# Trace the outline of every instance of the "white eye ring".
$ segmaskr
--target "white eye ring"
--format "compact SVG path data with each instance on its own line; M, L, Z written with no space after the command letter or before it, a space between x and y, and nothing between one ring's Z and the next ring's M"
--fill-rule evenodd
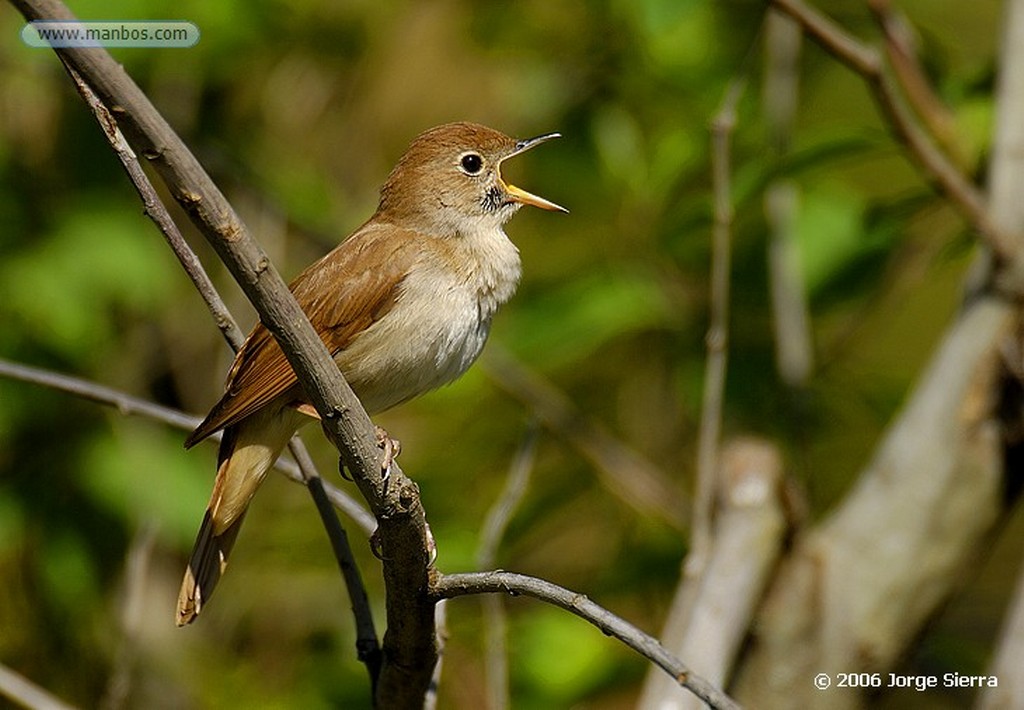
M470 176L476 176L480 174L483 168L483 159L477 152L468 152L461 155L459 159L459 167L461 171Z

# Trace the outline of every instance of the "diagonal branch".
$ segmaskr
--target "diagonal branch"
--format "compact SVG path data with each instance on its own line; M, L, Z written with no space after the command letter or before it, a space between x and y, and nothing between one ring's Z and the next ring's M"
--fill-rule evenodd
M202 419L96 383L47 370L0 359L0 376L46 387L78 396L86 400L114 407L123 415L140 416L188 431L194 429ZM340 489L324 481L324 488L328 498L335 507L349 517L369 536L376 527L375 519L362 505ZM305 477L297 464L285 459L278 459L274 467L295 483L307 484ZM210 438L219 442L220 433Z
M89 107L143 202L146 213L156 225L203 299L232 350L237 352L244 340L243 335L195 253L186 242L146 175L110 112L92 89L65 60L65 66L80 95ZM367 594L346 534L337 517L326 494L322 480L300 437L296 434L291 441L289 447L312 498L329 539L350 598L357 628L357 657L366 664L372 685L376 684L380 668L380 651Z
M741 78L731 83L711 124L712 150L712 180L714 195L709 327L705 339L707 353L698 440L697 476L690 549L684 564L684 575L690 578L699 578L709 557L712 544L713 518L721 431L728 357L729 311L733 209L731 187L731 139L736 121L736 106L743 93L746 81Z
M436 599L445 599L469 594L504 593L513 596L526 595L561 608L587 621L609 636L616 638L663 669L681 685L695 694L713 708L726 710L738 710L740 706L727 695L690 669L670 653L655 639L583 595L542 579L505 571L456 574L439 576L432 585L431 594Z
M436 658L433 604L425 595L430 557L425 517L416 485L394 464L386 487L380 465L382 453L377 446L374 426L263 249L254 241L236 213L190 151L117 62L103 49L64 48L54 50L85 80L112 111L134 150L151 161L173 195L227 266L275 338L320 415L324 429L378 519L387 599L388 630L384 640L385 659L375 698L380 705L405 706L422 701ZM75 21L73 14L58 0L11 0L27 20L52 19Z
M886 119L914 158L941 190L960 210L1003 263L1014 263L1019 256L1015 235L1007 232L993 221L984 195L933 142L913 118L877 52L861 43L825 16L801 0L771 0L774 6L800 23L809 36L835 57L865 79Z
M656 466L578 410L564 394L535 372L519 363L514 356L495 344L489 344L480 364L500 388L529 407L538 420L577 450L596 470L606 488L644 516L656 516L676 529L685 529L687 514L684 497L672 480Z
M68 705L47 691L5 665L0 664L0 696L6 697L20 705L38 710L75 710L74 706Z
M893 6L892 0L869 0L868 5L884 35L886 56L902 89L915 113L920 117L926 127L957 165L964 167L967 161L963 148L959 143L958 129L953 112L945 105L930 81L918 57L912 29L904 13Z

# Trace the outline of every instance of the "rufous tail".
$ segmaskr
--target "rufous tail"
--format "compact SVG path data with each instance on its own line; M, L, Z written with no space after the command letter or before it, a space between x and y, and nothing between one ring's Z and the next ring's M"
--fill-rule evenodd
M185 573L178 599L176 619L177 626L184 626L195 619L209 600L222 574L251 500L266 474L295 430L312 419L296 409L277 403L272 403L244 420L225 429L219 450L217 474L210 500Z
M176 623L179 627L191 623L200 613L204 604L211 596L226 566L228 557L233 546L244 518L244 513L220 535L214 534L212 512L208 509L205 514L184 577L179 594L177 606Z

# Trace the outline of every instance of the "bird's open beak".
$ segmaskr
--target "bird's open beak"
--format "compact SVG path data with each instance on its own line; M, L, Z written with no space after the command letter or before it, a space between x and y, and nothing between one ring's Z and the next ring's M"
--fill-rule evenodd
M526 205L531 205L543 209L552 211L569 212L566 208L503 181L499 174L499 179L509 195L514 201ZM551 139L561 137L557 132L543 135L528 139L517 141L515 150L507 156L503 160L520 154L538 145Z

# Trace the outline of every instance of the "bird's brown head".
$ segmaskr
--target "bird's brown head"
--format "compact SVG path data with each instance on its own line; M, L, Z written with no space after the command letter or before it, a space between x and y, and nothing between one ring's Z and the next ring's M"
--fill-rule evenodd
M443 234L454 234L476 229L500 228L522 205L532 205L543 209L567 212L564 208L505 182L500 173L501 163L506 160L560 134L552 133L525 140L518 140L478 124L462 122L442 125L428 130L415 138L393 170L382 188L378 216L415 228Z

